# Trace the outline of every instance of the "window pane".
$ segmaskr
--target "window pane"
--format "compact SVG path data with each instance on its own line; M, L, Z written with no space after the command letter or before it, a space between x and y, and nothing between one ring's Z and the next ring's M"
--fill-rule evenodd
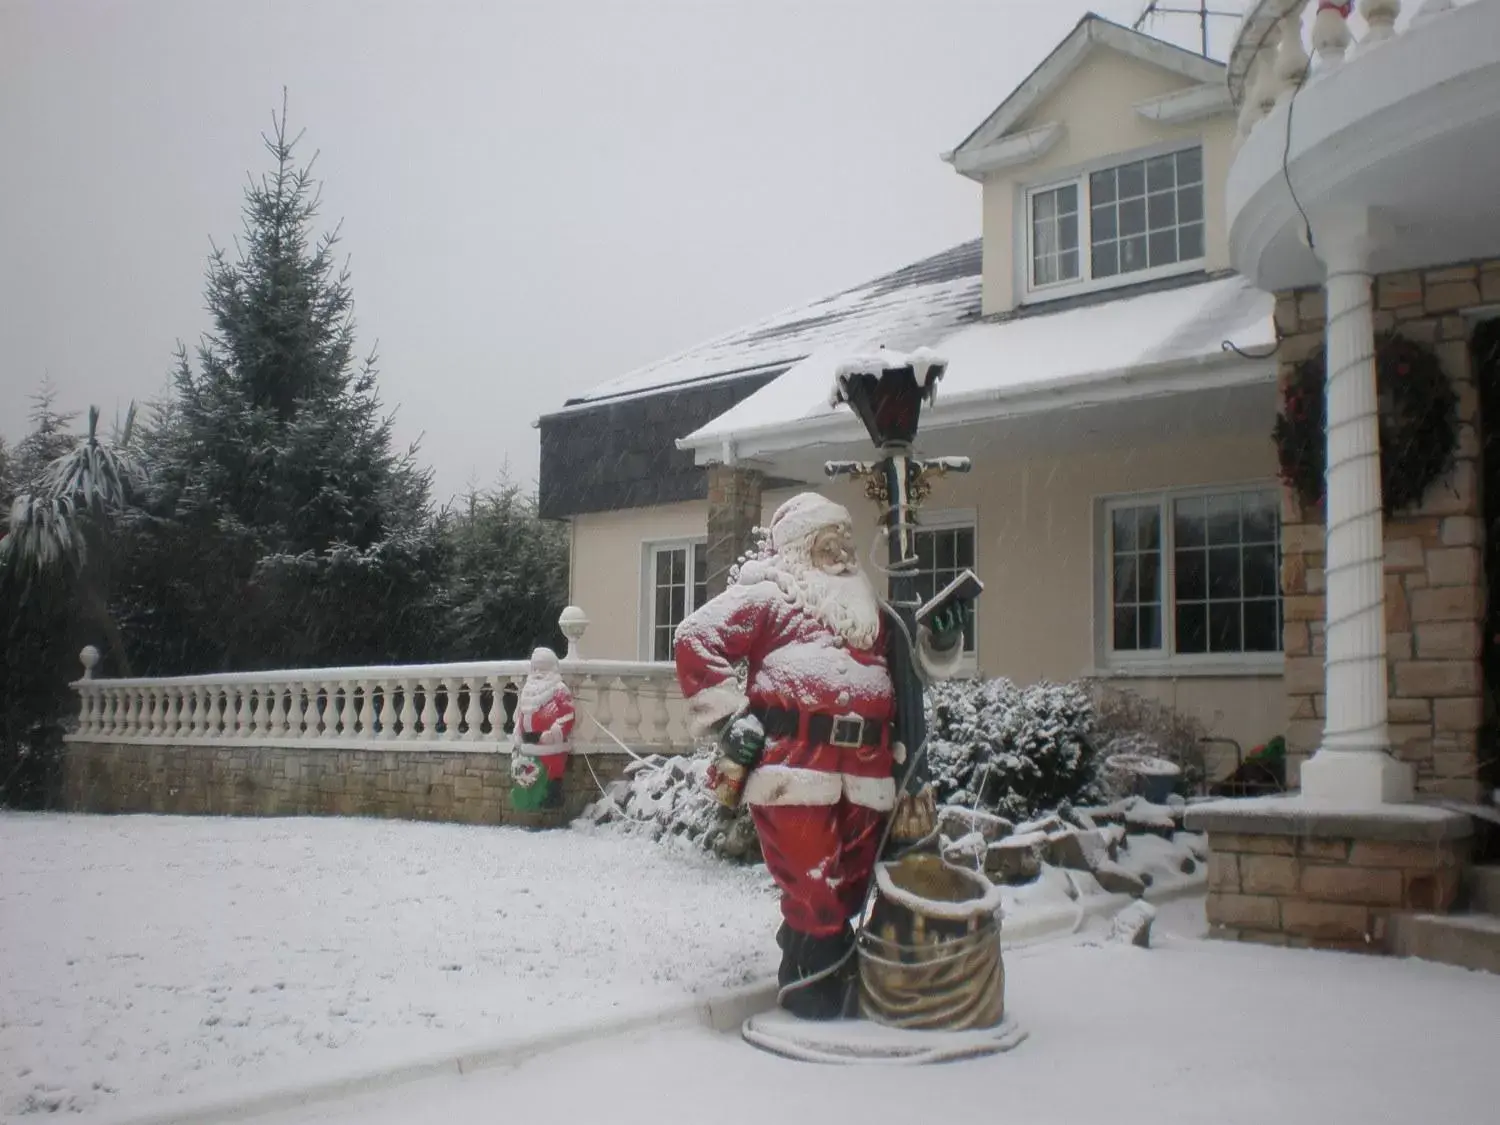
M1279 592L1279 571L1276 546L1271 545L1245 547L1243 558L1243 595L1248 598L1265 597L1274 598Z
M1058 238L1059 247L1063 250L1076 250L1079 242L1078 231L1078 220L1076 214L1070 214L1059 219L1058 226L1059 233Z
M1155 650L1161 648L1161 607L1157 605L1146 605L1141 607L1138 613L1138 640L1140 650Z
M1133 603L1139 600L1140 589L1138 579L1137 556L1128 554L1116 557L1114 564L1114 599L1116 603Z
M1120 651L1134 651L1139 649L1136 614L1134 607L1120 607L1115 609L1113 619L1114 630L1113 649Z
M673 633L671 629L653 629L653 660L660 661L666 661L673 658L672 643Z
M1208 578L1209 598L1214 599L1237 599L1241 596L1240 549L1236 547L1212 548L1208 553Z
M1102 245L1096 244L1092 252L1092 277L1097 278L1114 277L1119 271L1118 243L1108 242Z
M670 555L671 559L671 581L676 584L686 584L686 549L672 551Z
M1201 654L1207 652L1207 607L1201 603L1196 604L1179 604L1176 609L1176 651L1180 654Z
M1235 544L1240 543L1240 504L1238 495L1210 497L1207 502L1207 540L1210 545Z
M655 603L653 623L654 627L674 627L676 623L671 616L671 588L667 586L660 586L655 593Z
M668 584L671 580L671 551L658 551L655 556L655 580L658 585Z
M1056 189L1058 200L1057 210L1059 215L1076 215L1078 208L1078 191L1076 183Z
M931 572L935 564L935 547L933 534L929 532L919 532L914 535L914 542L918 563L918 570L925 572Z
M1154 192L1175 187L1176 179L1176 160L1174 155L1152 158L1146 164L1147 191Z
M1078 278L1079 262L1079 255L1076 247L1063 253L1059 256L1057 273L1059 280L1071 280Z
M1236 652L1243 651L1241 634L1241 606L1240 602L1218 603L1209 604L1209 647L1211 652Z
M1120 233L1126 236L1143 234L1146 229L1146 204L1144 199L1135 199L1122 202L1119 208L1119 221Z
M671 620L673 624L679 623L686 615L685 601L686 597L685 587L675 586L670 589Z
M699 547L694 549L693 582L693 596L690 608L695 609L707 602L707 566L706 549Z
M1275 495L1267 493L1245 497L1243 508L1243 538L1245 543L1277 543L1277 536L1279 504Z
M1091 212L1091 239L1095 246L1112 239L1117 236L1116 211L1114 205L1094 206Z
M1149 264L1153 267L1173 264L1178 261L1176 231L1174 229L1152 233L1149 238Z
M1204 545L1206 541L1206 503L1203 498L1195 497L1176 501L1174 508L1174 539L1178 548Z
M1201 185L1195 185L1184 188L1179 188L1177 193L1176 200L1178 219L1181 223L1201 222L1203 218L1203 197Z
M1156 506L1137 508L1137 545L1140 550L1154 550L1160 546L1160 508Z
M1174 227L1177 221L1175 193L1162 193L1149 196L1147 202L1147 217L1149 229L1154 231Z
M1112 515L1112 523L1113 537L1112 548L1115 552L1135 550L1136 545L1136 509L1123 508L1115 510Z
M1176 176L1178 184L1201 182L1203 178L1202 167L1202 154L1200 148L1193 148L1176 153Z
M955 535L950 530L934 533L935 549L935 563L937 568L941 570L952 570L955 565Z
M1158 602L1162 599L1159 582L1160 574L1160 555L1156 551L1138 555L1138 579L1139 601L1144 602Z
M1055 257L1039 258L1034 262L1033 275L1033 285L1044 285L1053 283L1057 281L1057 261Z
M1144 235L1138 237L1128 238L1121 243L1120 262L1121 273L1127 273L1146 268L1147 263L1146 250L1146 239Z
M1034 224L1038 227L1049 224L1057 215L1057 194L1052 191L1039 192L1033 196L1033 216Z
M1141 161L1121 166L1117 170L1118 194L1121 199L1143 195L1145 191L1145 166Z
M1115 199L1115 171L1111 169L1103 172L1095 173L1090 177L1090 190L1091 202L1095 204L1111 202Z
M1187 262L1204 257L1203 228L1201 222L1182 227L1179 231L1179 260Z
M1274 600L1260 600L1244 603L1244 647L1246 652L1278 652L1281 647L1279 624L1279 603Z
M975 533L973 529L961 529L955 533L956 537L956 564L961 569L974 567L974 541Z
M1207 555L1203 550L1180 550L1175 553L1174 588L1177 601L1203 600L1207 598Z

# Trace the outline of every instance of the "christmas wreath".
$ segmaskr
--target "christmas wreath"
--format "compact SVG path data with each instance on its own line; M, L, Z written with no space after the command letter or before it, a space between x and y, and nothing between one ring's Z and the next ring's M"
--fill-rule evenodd
M1376 351L1382 490L1386 515L1418 505L1429 487L1449 471L1457 444L1457 397L1434 351L1425 345L1386 332L1376 337ZM1326 484L1326 357L1322 348L1295 366L1284 390L1283 406L1273 429L1283 482L1310 508L1323 500Z

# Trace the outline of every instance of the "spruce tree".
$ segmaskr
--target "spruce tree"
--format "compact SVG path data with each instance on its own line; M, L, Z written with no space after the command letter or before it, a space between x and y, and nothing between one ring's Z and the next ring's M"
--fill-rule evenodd
M214 246L207 270L206 301L212 325L192 356L180 347L170 400L160 406L144 441L151 454L149 500L132 529L129 623L145 669L159 673L391 661L424 657L431 646L435 537L429 502L430 475L415 463L415 449L397 451L377 393L375 354L358 360L349 268L337 257L338 227L318 235L319 188L312 175L314 159L299 165L296 150L303 136L289 134L285 104L264 139L272 169L247 183L237 252Z

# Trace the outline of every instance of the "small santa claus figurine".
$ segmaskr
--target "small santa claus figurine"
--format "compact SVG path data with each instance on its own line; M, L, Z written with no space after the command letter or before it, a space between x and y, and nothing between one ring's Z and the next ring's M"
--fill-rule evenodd
M749 804L769 870L782 892L780 985L819 978L782 994L784 1007L803 1018L838 1019L849 1011L854 975L852 919L862 908L887 816L899 807L895 775L905 750L893 743L895 693L887 662L887 626L880 598L859 567L849 511L815 493L803 493L782 504L769 525L771 554L744 563L734 584L682 621L675 636L675 666L697 735L716 737L722 752L710 782L731 803L738 799L736 777L744 775L743 800ZM963 605L919 631L916 657L929 677L950 676L962 658ZM735 669L742 661L748 670L742 688ZM930 808L930 791L918 798Z
M560 660L550 648L539 647L531 655L529 673L520 691L515 715L511 766L513 807L524 810L561 809L563 802L563 779L571 747L569 741L575 721L573 696L560 674Z

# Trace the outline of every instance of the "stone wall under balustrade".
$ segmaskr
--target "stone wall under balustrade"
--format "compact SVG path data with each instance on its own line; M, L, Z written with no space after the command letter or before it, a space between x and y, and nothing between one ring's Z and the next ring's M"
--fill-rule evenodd
M1481 644L1486 595L1483 576L1478 395L1469 347L1470 325L1462 310L1500 301L1500 260L1381 275L1374 284L1374 327L1433 347L1458 396L1458 439L1454 468L1447 479L1432 485L1419 508L1388 518L1384 523L1389 725L1393 753L1414 765L1418 790L1471 801L1479 790L1479 734L1483 718ZM1284 683L1289 707L1287 734L1294 786L1300 763L1320 745L1324 716L1324 515L1321 508L1306 509L1291 490L1283 490ZM1325 340L1324 292L1320 288L1278 293L1275 316L1282 381Z
M424 747L369 750L309 746L177 745L72 741L67 748L64 776L64 806L78 812L254 816L342 815L524 826L542 823L543 814L514 809L510 803L509 749L463 750ZM565 781L565 815L571 819L600 794L598 787L622 776L631 759L619 749L592 748L572 754Z

